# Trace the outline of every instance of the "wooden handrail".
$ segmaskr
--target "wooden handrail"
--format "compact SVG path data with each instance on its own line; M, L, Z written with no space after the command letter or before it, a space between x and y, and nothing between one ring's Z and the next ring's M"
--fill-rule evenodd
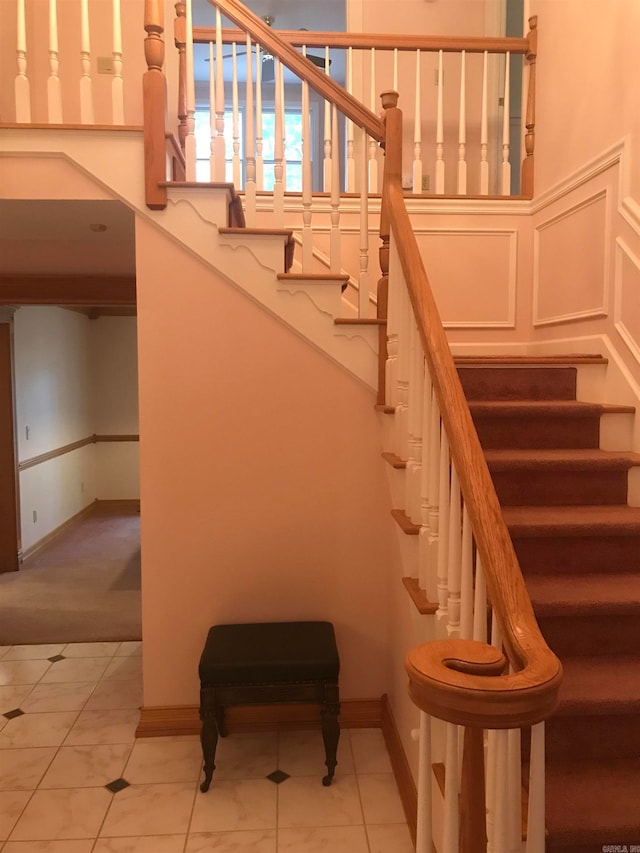
M381 119L368 109L329 76L318 70L312 62L301 55L292 45L285 41L263 21L237 0L208 0L219 10L272 55L277 58L291 71L304 80L322 97L336 106L340 112L364 130L376 141L381 142L383 138L382 124Z
M503 37L478 37L412 36L383 33L370 33L323 31L276 30L277 36L295 47L317 47L367 49L374 47L378 50L423 51L431 51L479 53L510 53L527 55L530 51L529 38ZM246 36L243 29L225 28L222 31L222 42L226 44L244 44ZM208 27L193 27L193 43L207 43L215 39L215 29Z
M386 159L383 197L392 234L396 244L425 355L459 481L485 574L489 599L497 617L508 659L497 649L477 641L463 640L436 641L412 650L405 663L410 677L410 692L414 702L425 712L453 723L482 728L515 728L545 720L555 708L562 672L560 663L541 636L486 462L461 385L404 202L401 182L402 114L396 107L398 93L383 93Z

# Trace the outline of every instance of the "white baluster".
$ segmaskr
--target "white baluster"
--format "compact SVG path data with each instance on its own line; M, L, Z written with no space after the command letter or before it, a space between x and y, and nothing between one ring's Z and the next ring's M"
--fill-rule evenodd
M330 218L331 224L330 247L330 268L332 273L341 273L341 246L340 223L340 165L338 153L339 149L338 126L338 116L337 107L333 104L332 111L332 151L336 153L332 161L331 178L331 211Z
M545 849L545 725L543 721L531 727L531 736L527 828L526 853L544 853Z
M435 190L436 194L444 194L445 188L444 139L443 98L443 51L439 50L438 69L437 117L436 128L436 153L435 176Z
M431 601L435 601L437 594L436 582L430 583L430 560L429 549L430 527L429 482L431 475L431 468L434 462L431 456L432 389L431 380L422 350L422 346L420 341L420 349L421 367L423 376L422 383L422 462L420 472L420 518L421 524L418 547L419 555L419 564L418 575L420 588L426 591L427 598Z
M282 177L283 193L286 192L287 182L286 151L286 114L285 97L284 76L285 68L281 63L279 83L280 91L280 99L279 97L281 116L282 140Z
M506 849L507 853L521 853L522 845L522 798L521 794L522 784L521 770L522 766L521 745L521 734L520 729L511 729L507 731L508 777L506 784L507 806L507 829L508 845Z
M508 785L509 781L508 742L509 732L505 730L494 731L495 769L493 811L492 845L494 853L509 853L509 798ZM516 792L520 797L520 790L519 785Z
M25 5L25 0L18 0L17 9L17 74L14 84L14 89L16 116L16 123L27 123L31 122L30 87L27 72L26 16Z
M302 261L302 271L311 271L313 263L313 237L311 225L312 219L312 178L311 161L312 157L309 104L309 87L307 82L303 80L301 97L302 141L302 202L303 206ZM306 57L307 48L303 45L302 52Z
M439 496L438 500L439 510L438 561L438 602L437 621L441 629L448 624L448 558L449 536L450 486L450 462L448 438L443 428L441 428L439 476Z
M61 86L58 72L59 68L58 32L57 15L57 0L49 0L49 76L47 82L48 116L49 123L53 124L62 123L62 109Z
M364 319L369 317L369 303L370 291L368 266L369 236L369 197L367 187L367 167L366 163L367 143L366 134L363 130L362 138L360 188L360 261L358 303L358 316Z
M449 636L453 638L459 637L460 629L461 564L461 496L458 475L454 466L452 464L451 473L449 531L448 562L448 609L449 615L447 628Z
M402 278L403 285L400 289L397 304L399 309L398 326L398 354L397 377L397 397L398 405L396 411L395 421L397 425L396 434L396 454L405 461L408 457L408 400L409 378L409 322L410 312L408 294L404 277Z
M186 76L186 125L185 148L185 175L187 181L196 181L196 153L195 130L195 90L193 44L193 27L192 0L186 0L186 43L185 54ZM210 75L213 74L213 57L210 44L209 54L210 62ZM213 113L213 107L210 102L210 109Z
M241 188L240 140L239 131L238 81L237 56L236 43L232 43L232 119L233 149L233 182L237 190Z
M474 615L473 611L474 601L473 558L473 540L471 524L466 506L464 504L462 520L461 579L460 606L460 639L473 639L473 621Z
M350 119L346 119L347 154L346 163L346 191L353 194L356 190L355 171L354 128L354 124ZM351 95L353 92L353 48L348 46L346 59L347 63L347 90ZM365 149L365 161L366 159L366 147Z
M123 68L122 28L121 13L121 4L120 0L112 0L112 18L113 40L112 56L113 64L112 97L112 113L114 125L120 125L124 124L124 91Z
M216 133L214 141L215 149L215 176L211 179L221 183L226 181L225 146L225 117L224 69L223 62L222 29L222 21L220 9L216 7L216 32L215 93Z
M262 51L258 45L256 53L256 189L261 192L264 188L264 169L263 146L262 96Z
M506 777L506 745L503 751L503 756L500 755L501 750L498 730L488 730L487 735L487 767L486 788L488 853L504 853L504 848L500 847L501 840L500 819L502 806L500 801L501 797L500 789L502 782L499 777L502 763L503 781ZM498 649L502 650L502 642L500 629L495 614L491 613L491 645Z
M81 0L81 49L80 53L81 61L80 96L80 113L81 123L86 124L94 124L94 112L92 86L91 75L90 77L91 65L90 32L89 23L88 0Z
M393 91L399 91L398 84L399 75L398 74L398 57L399 53L397 48L394 48L393 55Z
M378 173L377 150L377 145L375 140L371 138L369 142L369 193L378 193ZM370 107L371 111L377 114L378 110L377 106L377 102L375 64L375 48L370 48Z
M411 343L409 386L408 460L405 477L406 492L405 505L407 514L415 524L421 523L422 513L420 494L422 459L422 427L424 386L423 351L416 324L412 312L410 315Z
M431 744L431 730L430 717L421 710L420 715L418 771L416 841L416 853L431 853L432 849L432 793L431 789L432 775Z
M281 108L282 86L281 82L282 74L282 65L278 57L274 58L275 66L275 105L274 128L275 137L274 142L274 187L273 191L274 221L275 227L284 227L284 203L283 164L284 155L283 146L283 114Z
M423 171L421 157L421 137L422 133L421 106L422 97L421 92L421 53L419 49L416 52L415 98L414 139L414 153L412 183L413 194L417 194L422 192L422 185Z
M462 51L461 57L459 119L458 161L458 183L457 192L462 195L467 193L467 174L466 151L466 52Z
M331 192L332 180L331 176L332 160L332 149L331 144L332 126L331 124L332 120L331 105L329 101L325 100L324 107L324 177L323 186L324 192ZM328 46L325 49L325 73L328 77L330 74L329 68L330 60Z
M459 787L458 726L447 722L446 729L446 747L444 811L444 830L443 853L458 853L459 827Z
M480 194L487 195L489 188L488 138L487 88L488 86L488 52L485 50L483 65L481 121L480 176Z
M428 574L427 596L430 601L440 602L439 560L440 532L440 502L441 430L440 413L435 394L432 389L431 418L429 429L429 480L428 484L429 504L429 541ZM443 602L446 608L446 596Z
M215 97L216 87L216 75L220 72L215 64L214 43L209 41L209 107L210 155L209 159L210 165L210 173L209 178L211 182L215 182L217 173L216 162L216 158L217 148L215 143L216 133ZM188 159L187 161L187 173L189 172Z
M385 376L385 398L387 406L397 409L397 373L398 351L398 326L399 320L398 301L402 278L402 272L397 249L393 236L391 234L389 248L388 300L387 313L387 356ZM394 418L394 434L395 432L395 416Z
M510 145L510 59L510 53L507 52L505 58L505 81L503 103L503 124L502 147L502 170L501 175L502 187L501 191L503 195L509 195L511 190L511 166L509 161Z
M480 642L486 643L487 639L487 609L486 586L484 573L480 556L477 553L476 558L475 587L474 592L473 619L473 639Z
M254 105L253 90L253 50L250 35L246 36L246 102L245 125L245 170L246 182L245 189L246 223L249 228L255 226L256 216L256 166L255 143Z

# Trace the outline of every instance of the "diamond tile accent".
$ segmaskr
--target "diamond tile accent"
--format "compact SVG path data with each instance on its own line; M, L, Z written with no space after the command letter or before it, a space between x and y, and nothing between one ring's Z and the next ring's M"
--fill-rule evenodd
M280 784L290 777L290 775L283 771L278 769L270 774L268 774L266 778L275 783Z
M59 654L48 658L49 662L57 662L65 659L64 655Z
M130 786L130 783L121 777L105 785L105 787L113 793L117 793L122 790Z
M5 712L3 716L7 719L10 720L25 714L25 712L19 708L18 708Z

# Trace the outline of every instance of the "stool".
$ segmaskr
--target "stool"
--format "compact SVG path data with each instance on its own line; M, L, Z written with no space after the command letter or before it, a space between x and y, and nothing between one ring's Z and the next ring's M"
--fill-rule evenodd
M258 623L217 625L210 628L199 665L201 737L205 778L200 787L203 793L209 789L215 765L215 754L219 736L226 736L225 711L227 706L295 702L320 704L321 710L322 732L325 750L327 772L321 783L328 787L334 775L339 734L339 657L332 623L308 622Z

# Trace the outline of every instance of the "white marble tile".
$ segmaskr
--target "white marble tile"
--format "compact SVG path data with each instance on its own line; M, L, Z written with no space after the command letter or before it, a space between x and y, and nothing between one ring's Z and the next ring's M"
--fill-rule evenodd
M245 733L219 738L216 751L216 764L215 777L220 780L262 778L277 769L278 765L277 751L278 745L278 739L277 732L271 733Z
M355 776L346 775L335 778L331 786L323 787L320 777L292 777L279 786L278 827L310 827L356 825L363 823L362 813Z
M331 826L315 828L298 828L278 829L278 853L369 853L364 826Z
M79 788L81 789L39 790L32 797L10 836L12 840L49 840L95 838L113 795L104 788Z
M32 747L59 746L67 736L77 717L77 712L61 712L59 713L25 714L10 720L8 722L0 733L0 749Z
M231 831L239 829L248 830L274 829L276 825L276 812L277 786L269 780L239 780L217 781L214 774L213 784L206 794L197 793L190 830L193 833Z
M94 839L87 839L83 840L45 841L9 841L3 849L3 853L91 853L93 848Z
M40 785L40 789L60 788L99 787L120 778L131 749L130 744L111 744L95 746L64 746L59 749Z
M32 690L34 685L8 685L6 686L0 686L0 714L20 708L22 703Z
M192 783L172 783L174 784L133 785L119 792L115 796L100 833L100 837L157 835L170 834L186 834L196 792L196 786Z
M123 641L116 652L116 656L119 657L138 656L142 654L142 641Z
M90 642L86 643L70 643L66 645L61 653L67 658L90 658L113 657L119 647L120 643L116 642Z
M71 658L59 661L51 665L51 668L42 679L43 683L96 682L101 678L109 663L109 658Z
M36 685L20 707L26 712L30 713L81 710L84 706L95 687L95 682L81 683L71 682L73 683L42 683Z
M65 746L74 745L106 744L115 743L132 743L135 737L135 730L138 724L140 715L137 710L85 710L80 713L65 741Z
M405 822L405 816L393 774L379 774L366 774L358 775L358 782L365 822L367 824L388 824Z
M92 853L183 853L185 841L185 835L162 835L153 836L98 839Z
M369 845L370 853L414 853L414 848L408 828L406 824L392 824L388 825L368 825L366 829L369 841Z
M60 654L65 644L44 644L22 645L17 645L10 647L9 651L4 655L3 660L7 661L12 660L42 660Z
M0 646L0 659L2 659L7 652L13 647L11 646Z
M7 749L0 751L0 790L35 790L56 753L56 747L42 747L38 748Z
M48 660L24 660L6 661L3 659L0 663L0 685L9 685L34 684L38 682L52 665Z
M137 679L127 681L105 681L99 682L85 706L85 710L132 709L139 709L142 705L143 695L141 682Z
M276 830L255 830L253 831L241 831L214 833L193 834L188 837L185 853L208 853L213 850L217 853L276 853Z
M6 840L20 816L24 808L32 795L30 791L4 791L0 793L0 841Z
M309 731L302 731L289 731L280 733L278 767L293 776L306 776L317 775L321 778L326 774L325 753L321 730ZM338 746L336 774L353 774L354 769L349 740L349 731L342 731Z
M200 745L196 740L155 743L152 739L146 739L135 743L123 774L124 778L132 784L183 782L194 782L198 780L201 772L202 756Z
M353 729L349 731L356 773L388 773L392 770L384 738L380 729L370 728L372 729Z
M104 681L125 681L135 679L141 680L142 676L142 658L139 656L118 656L111 660L103 676Z

